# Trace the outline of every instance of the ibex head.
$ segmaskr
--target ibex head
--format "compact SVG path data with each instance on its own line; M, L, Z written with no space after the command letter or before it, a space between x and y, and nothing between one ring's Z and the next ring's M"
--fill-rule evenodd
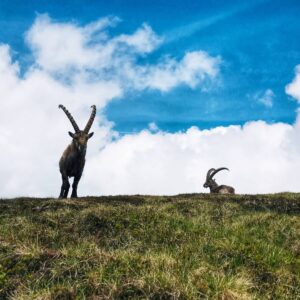
M90 117L84 129L85 130L80 130L74 119L70 113L64 106L60 104L59 107L60 108L64 111L71 123L76 133L68 132L71 137L73 138L73 142L76 148L79 152L82 152L86 150L87 144L88 139L92 137L93 136L93 132L89 133L89 131L93 123L96 113L96 106L94 105L90 106L92 107L92 112Z
M216 186L217 186L217 184L215 180L214 181L213 176L219 172L219 171L224 170L228 170L229 172L229 169L224 167L216 169L212 168L207 172L206 181L203 186L205 188Z

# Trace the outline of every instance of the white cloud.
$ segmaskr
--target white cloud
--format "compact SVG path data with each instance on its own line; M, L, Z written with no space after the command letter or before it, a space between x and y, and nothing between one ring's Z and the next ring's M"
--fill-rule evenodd
M26 34L26 40L34 55L37 65L46 71L55 72L63 72L70 69L70 71L92 69L92 70L104 68L110 65L114 52L116 49L116 44L111 42L111 39L106 29L116 25L119 19L114 17L100 19L97 21L81 27L73 23L59 23L52 20L46 13L37 17L33 25Z
M270 89L265 90L267 91L261 92L255 95L255 99L260 103L264 105L265 107L269 108L273 107L273 103L275 96L274 92Z
M157 36L153 31L151 27L146 24L143 24L141 28L138 29L135 33L131 35L123 34L118 37L114 40L114 42L121 43L123 43L131 47L138 53L147 53L151 52L161 43L162 39Z
M204 191L202 186L207 170L212 167L228 166L231 171L217 174L217 182L233 185L239 193L298 191L300 178L297 172L300 162L300 121L293 126L281 123L269 125L261 121L249 123L242 127L238 126L220 127L210 130L201 130L193 127L185 132L171 134L159 130L154 123L149 125L149 129L136 134L119 137L100 110L112 99L123 96L127 90L151 88L166 91L179 85L184 84L192 88L201 88L206 81L218 75L221 59L212 57L202 51L188 52L179 60L165 56L155 65L137 65L137 57L155 49L160 41L150 27L144 25L131 35L110 36L108 26L115 26L118 20L113 18L102 19L83 27L72 23L58 23L45 16L39 16L27 35L27 41L34 53L35 64L28 69L24 76L20 76L18 63L11 60L8 45L0 45L0 144L1 150L0 163L1 197L27 196L58 196L61 182L58 167L59 156L70 141L67 133L72 127L62 111L56 107L61 102L71 111L80 127L84 126L89 116L91 103L98 106L97 119L91 129L96 133L89 143L85 171L79 186L79 195L93 195L134 193L169 194ZM65 76L72 80L65 81Z
M209 56L206 52L202 51L187 52L183 58L179 61L169 57L162 58L158 64L150 65L141 65L137 63L138 57L143 56L153 51L162 43L163 39L156 35L149 25L144 24L132 34L122 34L115 36L109 36L109 26L115 26L118 21L118 18L105 18L82 27L72 23L56 23L47 15L39 15L26 35L26 40L34 55L37 66L43 70L52 74L67 76L69 80L74 80L79 76L84 76L92 80L99 78L118 81L124 89L137 89L141 90L146 88L157 89L163 91L167 91L179 85L184 84L194 88L206 80L215 78L219 71L220 59Z
M201 51L187 52L182 60L178 62L171 58L167 58L159 64L150 68L142 69L136 74L141 74L135 78L134 82L139 83L142 88L148 87L160 90L166 92L175 87L184 84L192 88L194 88L205 81L208 78L215 78L219 71L219 66L221 61L219 57L215 58L209 56L206 52Z
M285 88L287 94L293 97L299 102L300 102L300 65L298 65L297 67L296 65L295 71L296 75L294 79L291 83L286 86L286 90Z

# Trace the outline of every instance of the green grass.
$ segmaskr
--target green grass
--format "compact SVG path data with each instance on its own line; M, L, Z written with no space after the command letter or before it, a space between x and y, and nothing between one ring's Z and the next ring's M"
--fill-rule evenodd
M300 194L283 193L272 195L234 196L199 194L157 197L144 196L91 197L66 200L23 198L8 200L0 199L0 299L178 299L300 299Z

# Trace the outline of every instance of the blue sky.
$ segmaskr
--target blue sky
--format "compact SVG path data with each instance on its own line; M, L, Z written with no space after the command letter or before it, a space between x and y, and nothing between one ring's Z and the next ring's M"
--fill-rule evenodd
M149 123L154 122L163 130L173 132L184 130L194 125L200 128L211 128L219 125L242 124L250 120L264 120L268 122L282 122L291 123L295 122L297 103L285 93L285 86L293 79L295 66L300 62L300 40L299 36L300 20L300 1L250 1L211 1L12 1L2 0L0 4L0 42L9 44L13 50L13 55L21 64L21 68L26 68L32 61L32 55L24 41L24 34L30 27L38 14L46 13L57 22L73 22L83 25L109 15L117 16L122 20L116 28L112 29L113 33L131 33L143 23L147 23L157 35L164 38L164 42L145 59L147 63L155 62L163 55L169 55L179 59L188 51L202 50L215 57L221 57L220 71L215 84L204 90L198 87L179 86L169 92L163 92L149 89L138 92L134 91L112 101L105 108L106 117L115 123L115 128L122 132L135 132L147 127ZM267 104L262 101L268 90L272 103Z

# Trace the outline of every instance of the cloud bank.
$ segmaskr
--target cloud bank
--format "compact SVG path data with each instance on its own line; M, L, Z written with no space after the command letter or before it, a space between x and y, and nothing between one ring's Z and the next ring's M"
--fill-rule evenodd
M217 174L217 182L234 186L238 193L261 193L299 190L299 176L295 171L300 165L299 155L300 145L300 128L298 123L294 126L281 123L270 125L260 121L247 123L243 127L239 126L220 127L210 130L203 130L193 127L185 132L172 134L162 132L152 133L147 130L135 135L128 135L114 142L110 143L102 150L101 154L90 158L88 165L89 172L87 172L83 181L85 191L95 191L107 194L114 194L121 193L172 194L188 192L204 192L203 185L208 168L226 166L232 171Z
M135 194L170 194L194 192L204 192L203 184L207 170L212 167L228 166L231 171L217 174L217 182L233 185L238 193L261 193L299 190L300 175L295 171L299 169L300 155L300 121L292 125L280 123L271 125L261 121L247 123L243 126L220 127L209 130L201 130L193 126L185 132L171 133L163 132L152 122L147 129L136 134L121 136L113 129L113 125L101 111L112 99L124 97L127 92L151 89L165 92L182 85L195 89L203 89L207 83L213 84L218 76L222 62L221 57L213 57L201 50L186 53L179 59L170 55L159 58L157 62L140 64L140 58L144 60L164 42L147 24L143 24L132 33L112 35L110 29L121 21L117 17L104 18L84 26L74 23L64 23L56 22L46 15L39 15L26 34L26 43L32 51L34 63L27 68L25 74L21 76L18 63L11 58L11 48L7 45L0 45L0 144L1 150L0 163L1 197L30 196L58 196L61 182L58 167L58 161L64 149L70 141L67 132L73 128L63 113L57 108L60 103L64 104L72 113L80 127L84 127L89 116L91 103L97 105L98 113L92 129L96 133L89 143L85 171L79 186L79 195ZM286 92L300 101L298 67L294 81L286 87Z

